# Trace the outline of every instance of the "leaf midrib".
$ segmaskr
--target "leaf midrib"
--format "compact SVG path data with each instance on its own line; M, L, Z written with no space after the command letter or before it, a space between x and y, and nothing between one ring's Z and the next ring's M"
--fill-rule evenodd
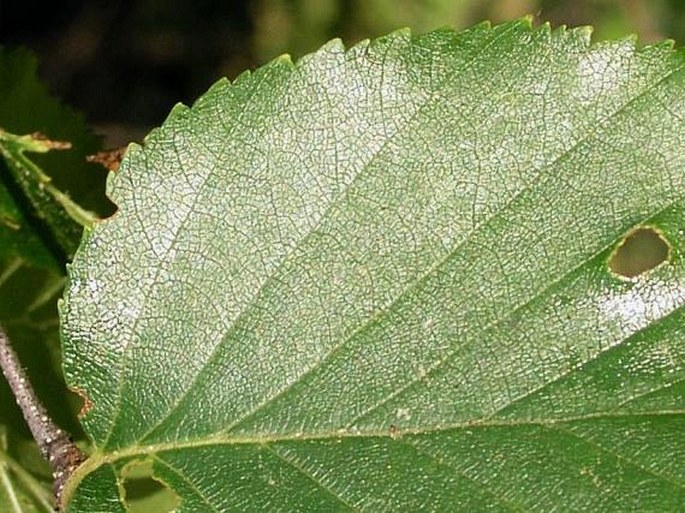
M428 436L453 431L471 432L480 429L499 428L540 427L552 429L576 422L593 421L644 419L651 420L662 418L685 418L685 409L675 409L646 412L605 412L546 419L532 418L523 420L499 419L484 419L432 427L428 429L402 429L398 437L397 431L391 433L389 429L360 431L352 430L342 431L336 430L305 434L293 433L265 436L218 437L180 442L169 442L144 446L134 446L112 452L96 451L73 473L68 485L68 490L76 490L83 479L101 467L108 466L114 467L114 463L142 457L152 457L160 461L156 456L166 452L197 449L215 446L238 446L253 445L263 447L269 444L284 442L338 441L344 439L378 438L393 443L403 441L404 437ZM66 491L64 497L68 497L71 492Z
M453 431L484 429L492 428L549 427L583 421L604 420L650 419L664 417L685 417L685 409L673 409L648 412L603 412L546 419L536 418L522 419L495 419L477 420L440 425L427 428L412 428L402 429L392 434L389 429L358 430L335 430L305 433L290 432L275 435L249 436L218 436L196 440L165 442L143 446L131 446L124 449L107 452L99 450L92 454L80 468L78 473L86 475L98 467L107 464L112 464L120 460L180 450L190 450L203 447L220 446L261 445L272 443L320 441L371 438L391 439L396 438L400 440L405 436L425 436Z

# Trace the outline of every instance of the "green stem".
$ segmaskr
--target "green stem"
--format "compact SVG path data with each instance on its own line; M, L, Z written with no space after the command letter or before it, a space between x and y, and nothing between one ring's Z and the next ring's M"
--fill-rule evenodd
M4 451L0 449L0 471L9 478L3 468L4 464L28 490L46 511L51 512L54 510L49 494L37 479L31 474L25 470Z
M41 188L48 192L64 209L71 219L85 228L92 228L98 218L94 213L82 208L67 195L55 187L52 183L52 179L45 173L25 155L26 151L44 153L56 147L55 142L38 139L31 135L18 136L0 129L0 152L8 161L12 161L18 168L26 169L34 178Z

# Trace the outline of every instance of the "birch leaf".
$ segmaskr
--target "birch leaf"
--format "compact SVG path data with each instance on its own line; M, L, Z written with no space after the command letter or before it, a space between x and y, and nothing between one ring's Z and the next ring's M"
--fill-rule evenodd
M68 512L124 510L116 481L129 464L152 464L154 475L179 495L179 511L552 511L672 511L685 504L685 308L685 171L685 56L667 43L638 49L632 40L591 44L589 29L532 29L525 20L491 28L486 23L460 33L444 30L413 38L406 30L345 50L337 40L293 65L286 56L232 82L220 81L190 108L179 105L141 147L130 147L117 176L110 176L109 194L120 210L86 236L70 269L68 289L62 307L65 371L69 382L89 397L90 410L81 421L97 449L72 478L64 495ZM629 278L611 269L612 255L637 228L651 232L668 248L661 261Z

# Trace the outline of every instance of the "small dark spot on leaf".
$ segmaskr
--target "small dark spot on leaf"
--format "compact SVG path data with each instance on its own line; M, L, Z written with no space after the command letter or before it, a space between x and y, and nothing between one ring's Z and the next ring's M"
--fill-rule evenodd
M626 278L634 278L654 268L669 259L670 246L661 233L652 227L640 227L629 233L613 252L609 262L609 267L614 273Z
M389 429L389 433L390 437L394 440L399 439L402 435L401 430L395 425L391 425Z

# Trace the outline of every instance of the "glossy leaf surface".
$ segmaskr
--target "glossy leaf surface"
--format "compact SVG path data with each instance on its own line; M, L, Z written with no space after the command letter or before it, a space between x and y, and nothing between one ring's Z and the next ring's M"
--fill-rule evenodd
M685 502L684 338L685 270L682 259L685 209L685 57L667 44L639 49L630 40L589 45L589 30L533 29L524 21L491 28L484 24L461 33L441 31L414 38L404 31L345 50L335 41L294 65L285 57L233 82L220 81L190 109L179 105L141 147L131 147L108 189L120 212L95 227L76 253L62 310L67 381L88 395L91 406L82 423L98 449L73 477L65 494L68 512L123 510L115 477L134 461L152 462L155 474L181 497L179 511L300 510L590 511L671 510ZM638 225L657 228L670 247L666 261L630 280L609 270L611 253Z

